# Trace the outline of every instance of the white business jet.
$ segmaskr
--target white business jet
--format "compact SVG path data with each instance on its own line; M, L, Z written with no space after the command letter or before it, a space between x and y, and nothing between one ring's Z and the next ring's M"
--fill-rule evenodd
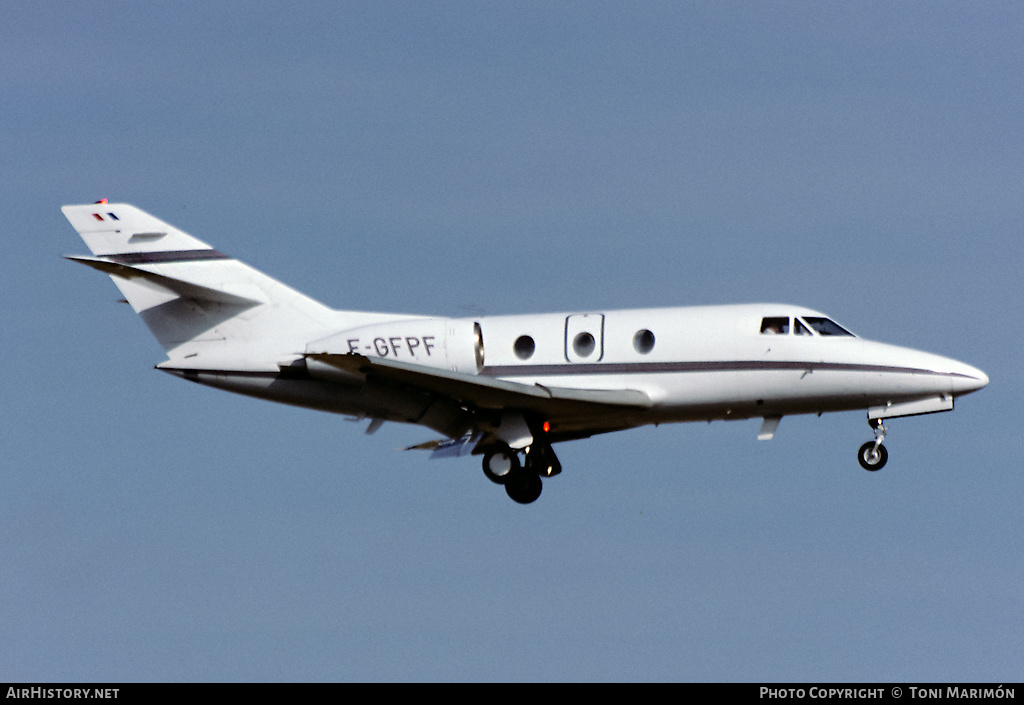
M135 207L103 201L61 209L93 254L67 257L108 274L169 356L157 368L187 380L260 398L369 419L368 434L389 421L423 425L445 437L412 447L432 450L435 456L482 455L484 474L518 503L531 503L542 493L542 479L561 472L553 444L656 423L763 418L758 437L770 440L784 415L866 410L875 438L859 447L858 460L866 470L878 470L886 464L886 419L953 410L954 398L984 388L989 378L976 368L948 358L858 338L822 313L789 304L756 304L452 318L345 311L329 308Z

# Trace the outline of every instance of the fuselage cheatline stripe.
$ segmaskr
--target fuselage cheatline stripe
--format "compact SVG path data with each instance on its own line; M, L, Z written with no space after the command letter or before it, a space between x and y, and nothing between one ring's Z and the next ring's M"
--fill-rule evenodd
M485 366L480 374L491 377L551 376L566 375L663 373L724 372L755 370L847 371L931 375L957 377L966 377L962 374L904 367L847 363L804 362L798 361L697 361L693 362L623 363L523 365Z

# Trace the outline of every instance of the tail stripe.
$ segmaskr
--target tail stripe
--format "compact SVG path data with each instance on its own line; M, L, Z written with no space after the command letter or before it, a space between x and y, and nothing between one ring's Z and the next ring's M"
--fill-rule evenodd
M196 250L182 250L100 255L106 259L114 263L130 265L184 262L189 262L207 260L228 260L232 258L220 251L209 249L198 249Z

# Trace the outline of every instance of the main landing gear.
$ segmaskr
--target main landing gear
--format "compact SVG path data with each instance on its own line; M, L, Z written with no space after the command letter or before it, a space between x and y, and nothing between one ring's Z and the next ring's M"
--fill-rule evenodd
M484 454L482 466L485 476L493 482L503 486L508 496L517 503L526 504L534 502L541 494L543 487L542 477L549 477L561 472L561 466L550 446L535 444L523 449L524 461L520 461L519 452L506 446L493 449Z
M886 448L882 444L887 429L883 424L882 419L869 419L869 423L873 428L875 435L875 440L867 442L861 446L858 452L858 460L860 464L865 470L872 471L880 470L887 463L888 455Z

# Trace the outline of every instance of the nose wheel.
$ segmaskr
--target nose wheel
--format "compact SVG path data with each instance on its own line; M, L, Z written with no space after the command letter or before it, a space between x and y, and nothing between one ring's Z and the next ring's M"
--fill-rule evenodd
M873 428L875 435L875 440L863 444L858 451L858 460L860 464L865 470L872 471L876 471L885 466L888 458L888 454L886 448L881 444L885 437L886 429L881 419L869 419L869 423Z
M886 464L888 456L886 448L882 445L876 445L875 442L870 441L861 446L858 452L858 459L860 464L865 470L872 471L876 471L882 468Z

